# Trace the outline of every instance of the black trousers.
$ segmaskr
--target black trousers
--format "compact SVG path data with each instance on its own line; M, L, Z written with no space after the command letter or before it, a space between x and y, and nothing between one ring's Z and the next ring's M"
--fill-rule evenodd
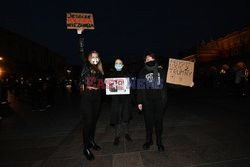
M143 107L144 118L145 122L146 134L146 138L147 142L151 142L152 140L153 128L155 128L155 132L157 139L157 143L161 142L161 138L163 129L163 123L164 111L164 107L162 102L163 101L158 98L149 98L147 99L148 103L144 104Z
M87 148L91 147L91 141L94 141L95 135L96 126L98 118L100 113L101 101L101 94L100 90L85 90L83 93L82 99L83 109L82 107L83 113L83 144L85 148Z

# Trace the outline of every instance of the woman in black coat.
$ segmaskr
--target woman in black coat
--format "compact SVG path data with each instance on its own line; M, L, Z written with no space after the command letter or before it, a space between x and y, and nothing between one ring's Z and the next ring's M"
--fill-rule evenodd
M87 56L87 58L83 57L83 66L81 74L80 82L84 85L84 90L82 94L83 116L83 143L84 147L83 152L87 159L90 160L94 160L95 158L91 151L89 150L92 148L97 151L101 151L101 147L96 144L94 138L95 140L95 133L97 121L100 113L102 100L101 99L101 90L104 86L103 78L104 72L103 70L101 61L98 52L94 51L93 51Z
M145 62L144 60L145 66L141 70L138 77L138 83L140 83L137 87L137 99L139 111L143 109L146 133L146 141L143 145L144 150L148 150L153 143L153 139L152 135L153 133L153 129L155 129L156 138L157 140L158 150L161 152L165 150L162 141L163 123L164 111L167 101L166 76L165 70L159 65L155 59L154 53L150 53L145 56Z
M115 134L114 145L118 145L120 141L121 133L123 131L125 135L125 137L128 141L132 141L132 140L129 134L128 124L132 117L132 103L130 94L126 95L112 95L111 114L111 122L110 122L115 128ZM122 60L120 59L116 59L115 62L114 68L115 68L114 72L111 73L110 78L129 78L130 76L128 72L124 69L124 64Z

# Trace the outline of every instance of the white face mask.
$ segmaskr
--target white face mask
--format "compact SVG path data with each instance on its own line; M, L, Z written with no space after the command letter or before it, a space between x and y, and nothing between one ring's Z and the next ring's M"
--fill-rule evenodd
M98 58L92 58L91 60L91 64L97 65L100 61L100 59Z

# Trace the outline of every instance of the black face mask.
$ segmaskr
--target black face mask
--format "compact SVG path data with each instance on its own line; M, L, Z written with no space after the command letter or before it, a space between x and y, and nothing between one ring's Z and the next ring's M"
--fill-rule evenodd
M146 63L145 62L146 66L153 67L151 66L155 66L156 62L155 59L154 61L150 61Z

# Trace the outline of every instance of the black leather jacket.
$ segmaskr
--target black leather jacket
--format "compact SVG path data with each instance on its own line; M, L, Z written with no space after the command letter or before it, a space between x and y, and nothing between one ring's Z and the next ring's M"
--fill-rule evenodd
M91 73L91 65L86 59L84 56L83 51L84 50L83 47L83 38L80 37L79 41L80 43L80 48L81 58L83 62L83 65L80 77L80 83L78 84L84 84L84 86L94 86L92 85L88 85L87 80L88 77L92 77L92 78L94 77L96 81L96 82L93 83L96 84L97 84L98 79L103 79L103 75L99 72L95 74Z
M85 88L87 86L91 86L96 87L98 84L98 80L101 79L103 80L103 76L101 72L95 73L91 73L91 65L88 61L87 62L85 58L83 61L83 66L80 78L80 84L84 84ZM89 85L88 80L88 78L91 78L92 81L94 78L94 82L92 84L94 85Z

